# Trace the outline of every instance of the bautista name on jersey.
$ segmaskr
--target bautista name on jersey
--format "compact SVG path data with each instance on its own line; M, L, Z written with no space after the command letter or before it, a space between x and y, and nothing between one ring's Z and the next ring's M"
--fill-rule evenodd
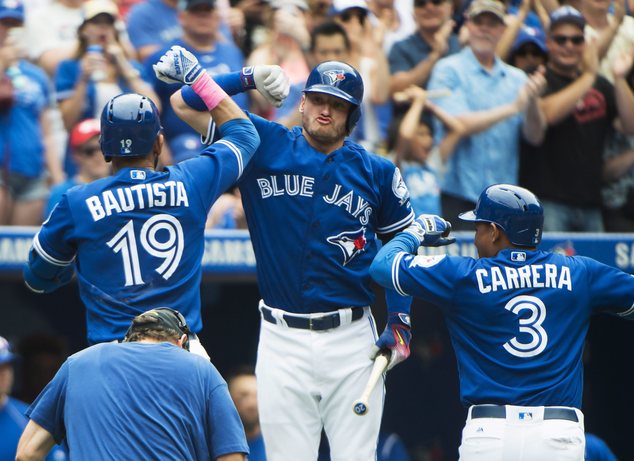
M85 201L92 218L95 222L113 214L131 211L137 209L164 207L189 207L189 201L185 187L182 181L175 181L171 180L163 183L139 184L129 187L123 187L112 190L105 190L101 194L88 197ZM138 170L132 170L130 175L144 176L146 171Z

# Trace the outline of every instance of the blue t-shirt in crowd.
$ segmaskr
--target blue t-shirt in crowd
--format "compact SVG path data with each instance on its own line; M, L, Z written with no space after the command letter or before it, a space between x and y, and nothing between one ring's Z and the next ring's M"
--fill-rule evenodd
M201 460L213 459L231 453L249 453L242 425L223 378L209 361L167 342L149 343L103 343L85 349L69 357L27 412L27 416L51 433L57 442L66 439L74 459L87 460L160 459L164 461Z
M40 68L24 60L19 60L17 65L9 68L6 72L13 84L13 104L8 111L0 112L0 164L9 171L33 178L41 175L44 169L44 137L40 120L44 111L52 106L52 86L45 72Z
M400 166L401 174L410 193L410 202L416 215L423 213L441 215L440 188L436 173L429 166L418 163L403 162Z

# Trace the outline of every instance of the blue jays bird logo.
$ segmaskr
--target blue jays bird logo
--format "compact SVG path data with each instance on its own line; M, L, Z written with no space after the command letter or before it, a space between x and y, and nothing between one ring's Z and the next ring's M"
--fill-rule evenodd
M344 257L343 266L347 265L355 256L364 251L367 242L365 236L365 227L363 227L356 231L351 231L343 232L335 236L328 237L327 241L332 244L337 246L342 250Z
M343 70L328 70L323 73L324 77L328 79L328 82L323 82L329 85L335 86L340 82L346 79L345 74Z

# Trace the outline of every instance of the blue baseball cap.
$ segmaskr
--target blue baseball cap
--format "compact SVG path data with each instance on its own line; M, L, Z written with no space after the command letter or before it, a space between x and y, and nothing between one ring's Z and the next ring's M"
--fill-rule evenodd
M9 342L3 337L0 336L0 365L13 362L17 357L11 351Z
M516 38L511 49L511 54L513 54L521 47L526 44L530 43L534 44L537 48L545 54L547 53L547 47L545 41L545 36L544 32L540 29L526 26L522 26L518 33Z
M584 17L578 10L573 7L567 5L561 7L557 9L551 14L550 19L551 21L549 30L551 31L557 26L565 23L575 25L583 30L585 28L586 22Z
M5 19L13 19L18 20L23 22L25 17L24 11L24 7L23 3L19 0L0 0L0 20Z

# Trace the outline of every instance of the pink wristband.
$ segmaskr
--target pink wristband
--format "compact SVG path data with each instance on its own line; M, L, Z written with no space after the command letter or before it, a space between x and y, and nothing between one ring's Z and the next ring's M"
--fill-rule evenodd
M195 81L191 86L195 93L202 99L206 106L210 111L217 107L220 102L226 97L228 96L222 88L205 72L203 72L202 76Z

